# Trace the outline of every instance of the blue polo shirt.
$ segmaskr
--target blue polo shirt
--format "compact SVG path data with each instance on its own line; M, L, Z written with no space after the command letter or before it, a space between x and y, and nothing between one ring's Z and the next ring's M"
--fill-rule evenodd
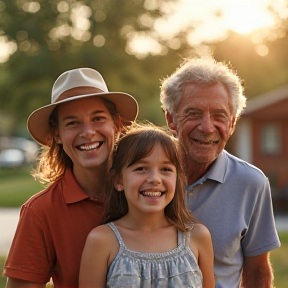
M210 231L212 238L215 258L214 261L214 270L216 277L217 287L226 288L234 288L239 287L244 256L256 256L270 251L281 246L276 230L272 206L270 186L267 178L262 171L250 164L234 156L223 150L211 167L203 177L187 187L189 208L192 212Z

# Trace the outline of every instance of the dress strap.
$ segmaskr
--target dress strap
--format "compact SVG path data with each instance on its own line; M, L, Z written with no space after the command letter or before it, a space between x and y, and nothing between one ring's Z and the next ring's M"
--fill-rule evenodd
M190 242L191 230L189 232L188 230L185 234L185 240L184 241L186 246L189 246Z
M178 246L182 244L182 245L187 246L189 246L190 240L190 232L192 231L183 232L179 230L178 231Z
M116 226L113 222L108 223L106 225L110 227L115 234L116 237L121 247L125 247L125 246L119 231Z
M184 233L182 231L178 230L177 229L178 241L177 246L178 244L178 246L185 243L184 238Z
M185 232L184 239L184 243L186 246L190 246L190 242L191 232L194 227L194 223L193 223L189 225L189 227L188 231Z

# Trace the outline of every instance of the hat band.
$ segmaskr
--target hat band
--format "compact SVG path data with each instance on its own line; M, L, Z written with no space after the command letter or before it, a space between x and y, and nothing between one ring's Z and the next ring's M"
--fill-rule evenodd
M56 103L65 99L72 97L88 94L91 94L106 93L100 89L93 87L85 86L81 86L79 87L72 88L68 90L67 90L58 96L56 100L52 103Z

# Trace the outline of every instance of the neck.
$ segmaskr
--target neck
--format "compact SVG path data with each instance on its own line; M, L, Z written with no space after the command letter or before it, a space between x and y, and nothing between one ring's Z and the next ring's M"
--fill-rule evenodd
M190 185L194 183L205 175L205 174L209 169L213 163L214 162L210 163L211 162L200 163L196 161L188 155L186 154L184 155L183 153L182 157L187 177L187 184Z
M99 198L106 189L107 179L108 170L106 166L107 165L103 166L95 168L95 169L88 168L79 170L73 169L74 176L78 183L85 193L94 198Z
M205 165L207 163L196 163L198 164L194 166L188 165L186 167L187 179L188 185L190 185L194 183L198 180L204 176L208 169L209 169L210 165L209 166Z
M168 227L172 225L167 219L164 214L164 210L163 212L153 213L134 213L133 211L129 211L127 214L118 220L119 224L124 226L129 229L146 231L147 232Z

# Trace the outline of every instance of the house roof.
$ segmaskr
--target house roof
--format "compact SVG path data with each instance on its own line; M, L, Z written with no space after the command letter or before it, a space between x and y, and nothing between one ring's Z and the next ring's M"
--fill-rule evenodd
M246 106L243 112L243 114L248 114L278 102L285 99L288 99L288 85L286 85L278 88L274 90L269 91L262 94L254 97L247 100Z

